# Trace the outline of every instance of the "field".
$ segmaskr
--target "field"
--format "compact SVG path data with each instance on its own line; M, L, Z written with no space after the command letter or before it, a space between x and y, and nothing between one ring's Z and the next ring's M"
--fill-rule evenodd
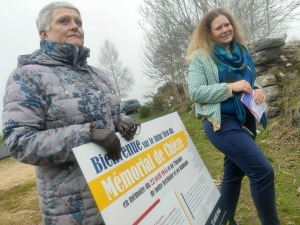
M300 160L299 147L289 144L285 147L284 143L289 143L292 141L286 141L284 137L274 139L270 130L260 132L258 136L257 142L273 165L276 175L276 197L278 210L282 225L300 225ZM39 210L37 194L35 185L34 168L33 166L22 164L10 158L0 161L0 175L1 179L0 188L0 225L34 225L41 224L41 216ZM223 174L222 169L223 159L223 155L219 152L210 144L205 135L201 126L201 121L196 119L191 116L190 112L181 112L180 116L189 134L192 139L218 188ZM236 220L239 225L260 225L259 220L250 195L249 188L249 180L245 177L243 181L241 195L238 205L236 216ZM140 120L141 123L162 115L158 114L145 120ZM294 138L299 138L300 131Z

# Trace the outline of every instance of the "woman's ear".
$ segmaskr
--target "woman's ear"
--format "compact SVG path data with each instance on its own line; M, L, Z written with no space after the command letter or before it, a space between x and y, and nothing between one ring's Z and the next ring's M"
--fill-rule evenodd
M46 31L44 30L40 30L39 33L40 37L45 40L47 40L48 36Z

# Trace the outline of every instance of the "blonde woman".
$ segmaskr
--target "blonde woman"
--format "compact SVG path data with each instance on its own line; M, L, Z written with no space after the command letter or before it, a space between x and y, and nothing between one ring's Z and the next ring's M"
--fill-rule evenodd
M195 109L196 117L203 117L202 123L205 133L212 144L220 151L224 154L224 174L220 191L228 210L230 218L233 222L240 193L242 179L245 175L249 177L252 197L260 220L263 225L276 225L280 224L276 208L274 184L274 171L271 164L260 149L255 142L256 130L256 122L254 117L239 99L243 93L255 93L255 100L257 104L265 102L266 98L266 94L255 82L256 77L254 65L251 57L245 47L245 43L241 29L236 19L230 13L223 9L215 9L206 13L202 18L192 36L187 52L187 59L189 64L188 73L188 85L190 97L195 104ZM259 122L265 127L268 125L265 114Z

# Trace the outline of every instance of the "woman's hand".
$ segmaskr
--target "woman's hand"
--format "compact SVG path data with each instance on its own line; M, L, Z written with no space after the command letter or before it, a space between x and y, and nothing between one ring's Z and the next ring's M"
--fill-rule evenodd
M255 100L256 104L260 104L266 101L266 93L261 89L254 89L254 102Z
M240 92L242 91L250 94L251 92L252 94L252 89L250 84L246 81L245 80L242 80L232 83L232 91L235 92Z
M128 118L124 120L119 120L116 125L117 130L121 135L123 137L128 141L132 140L134 137L134 135L139 133L140 132L136 133L138 128L139 130L140 128L140 124L136 121L130 118Z
M92 129L92 141L93 141L99 144L107 150L108 159L117 160L121 157L121 146L119 138L117 136L112 130L108 129Z

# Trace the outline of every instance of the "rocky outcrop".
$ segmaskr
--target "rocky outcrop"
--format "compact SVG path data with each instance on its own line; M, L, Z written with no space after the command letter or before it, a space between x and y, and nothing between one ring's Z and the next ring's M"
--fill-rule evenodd
M283 55L282 57L283 52L282 48L285 44L285 40L287 36L286 34L281 34L276 36L268 37L262 39L249 44L248 48L251 55L253 59L255 65L257 76L256 83L263 87L267 95L267 100L268 106L266 112L267 117L273 117L279 115L279 109L276 103L277 99L281 97L282 89L276 85L277 81L276 82L276 77L274 74L270 74L260 75L272 65L269 65L273 63L277 60L281 60L286 62L288 61Z
M272 67L276 61L277 64L278 62L287 69L283 72L279 71L278 75L282 78L287 79L292 82L295 78L299 77L299 74L288 72L288 68L292 66L292 63L296 63L300 62L300 51L295 51L296 49L300 49L300 41L289 41L288 43L284 43L287 36L286 34L282 34L275 36L271 37L267 37L249 44L248 48L254 62L257 75L256 81L259 85L263 87L267 95L267 102L268 106L266 110L267 117L274 117L278 115L280 111L277 102L282 94L282 88L277 85L277 81L275 75L271 73L264 73L267 69ZM292 118L290 118L296 125L300 126L300 109L292 109ZM292 61L288 61L290 57L289 52L294 52L292 55ZM288 59L283 53L283 52L289 56Z

